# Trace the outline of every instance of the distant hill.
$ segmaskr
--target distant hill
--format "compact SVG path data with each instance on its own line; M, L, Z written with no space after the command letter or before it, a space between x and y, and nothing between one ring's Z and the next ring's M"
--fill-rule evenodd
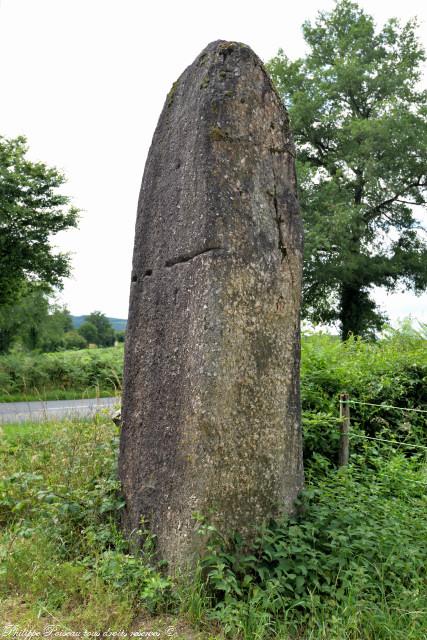
M118 331L122 331L126 329L127 319L121 319L108 317L107 318L114 329ZM80 316L71 316L74 328L78 329L84 321L87 316L84 315Z

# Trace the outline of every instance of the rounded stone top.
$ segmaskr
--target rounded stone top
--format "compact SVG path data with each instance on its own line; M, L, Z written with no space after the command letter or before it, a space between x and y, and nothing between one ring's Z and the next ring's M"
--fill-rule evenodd
M249 56L251 55L256 58L259 59L253 50L247 45L237 41L217 40L209 43L201 53L201 55L206 52L217 51L224 55L229 55L233 53L239 53L243 52L245 55Z

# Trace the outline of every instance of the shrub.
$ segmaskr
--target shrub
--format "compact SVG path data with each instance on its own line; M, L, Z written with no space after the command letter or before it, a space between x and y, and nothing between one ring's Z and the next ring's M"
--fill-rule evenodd
M309 467L314 455L322 455L332 464L336 463L338 451L338 397L341 392L348 391L351 401L384 405L380 407L361 404L351 404L352 446L353 453L363 453L365 446L363 439L356 439L357 434L416 444L425 443L425 414L402 411L398 408L410 408L427 409L427 352L424 339L420 336L396 332L375 343L365 342L359 339L351 339L343 343L331 336L319 334L305 337L302 342L301 394L302 398L305 464ZM399 407L393 410L390 406Z
M42 396L50 390L75 391L79 395L84 394L87 389L91 389L93 394L95 389L108 391L114 393L121 389L123 362L123 346L102 349L89 349L40 354L12 354L0 357L0 396L6 399L8 395L23 394Z
M425 581L427 528L425 485L420 480L418 464L396 455L373 471L348 468L308 487L301 497L298 516L269 523L258 535L250 549L245 548L238 536L227 544L212 527L201 526L201 533L211 532L209 551L202 561L208 580L208 587L215 604L209 616L227 629L231 636L242 633L244 637L255 637L244 633L250 615L254 617L250 625L261 624L255 612L261 612L262 627L278 630L286 622L287 631L295 634L303 628L309 638L321 620L328 620L325 631L334 632L334 616L342 625L350 608L355 619L354 638L371 637L367 631L367 613L396 608L405 613L398 624L415 630L420 640L427 631L427 590Z
M63 337L63 345L66 350L77 349L84 349L87 345L85 338L76 331L72 330L65 333Z

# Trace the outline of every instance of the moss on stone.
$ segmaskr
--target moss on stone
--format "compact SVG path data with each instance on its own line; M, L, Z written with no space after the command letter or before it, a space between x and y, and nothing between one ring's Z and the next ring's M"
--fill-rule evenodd
M209 78L207 74L203 79L200 85L201 90L202 89L206 88L209 84Z
M224 131L219 127L212 127L209 131L209 138L214 141L225 141L230 139L230 137L228 133Z
M172 86L170 90L167 95L167 103L168 109L172 105L174 100L175 94L177 89L178 81L175 81L172 85Z

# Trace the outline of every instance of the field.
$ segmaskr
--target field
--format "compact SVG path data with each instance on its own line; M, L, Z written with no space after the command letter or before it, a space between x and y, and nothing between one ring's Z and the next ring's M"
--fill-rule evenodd
M421 640L427 637L427 468L426 389L427 355L424 340L416 335L396 334L373 345L353 340L344 345L329 336L305 336L303 347L302 387L306 485L297 518L267 523L251 550L243 549L237 539L226 544L208 522L200 524L202 531L210 531L210 544L195 576L172 581L163 575L152 559L153 540L148 534L142 555L134 556L122 536L118 524L123 503L116 477L118 430L105 415L95 420L3 427L0 444L3 471L0 486L0 595L0 620L23 629L42 630L50 623L63 633L138 631L152 637L172 637L205 640L228 638L247 640ZM339 433L337 393L348 391L351 401L371 404L351 404L351 454L349 467L337 469Z

